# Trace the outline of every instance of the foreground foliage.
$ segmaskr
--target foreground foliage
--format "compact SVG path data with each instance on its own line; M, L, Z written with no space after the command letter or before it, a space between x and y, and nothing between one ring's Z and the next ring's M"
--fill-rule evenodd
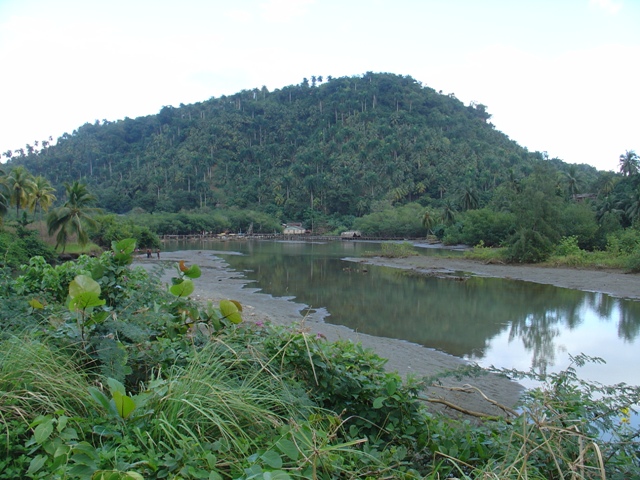
M4 270L0 279L0 427L2 433L0 478L130 479L151 478L195 479L480 478L632 478L640 475L638 430L629 420L640 399L640 389L623 385L607 387L580 380L576 368L590 359L579 355L569 370L546 378L520 372L503 372L515 377L532 375L542 386L526 393L518 412L507 410L504 418L460 421L432 412L422 387L436 379L405 379L384 370L385 360L349 341L330 343L299 325L280 327L242 322L242 306L228 299L217 306L196 304L190 300L201 269L180 261L169 289L161 288L156 275L130 266L135 241L127 239L116 242L99 258L80 257L77 262L54 267L35 256L15 280Z

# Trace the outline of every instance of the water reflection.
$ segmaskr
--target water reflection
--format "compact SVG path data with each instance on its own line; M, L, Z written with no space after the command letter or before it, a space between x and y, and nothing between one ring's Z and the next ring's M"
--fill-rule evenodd
M404 339L475 361L482 365L524 369L532 368L542 372L566 367L568 354L584 354L605 358L608 367L590 378L609 384L614 376L627 383L640 384L640 374L634 370L639 357L636 344L640 327L640 302L620 300L603 294L585 292L526 282L460 275L454 278L435 278L386 267L367 266L342 260L346 256L359 256L365 251L376 251L380 245L355 242L332 242L328 244L315 244L284 242L243 243L215 245L216 250L239 251L246 255L224 257L233 269L245 272L248 278L257 281L251 285L275 296L294 297L296 301L314 307L325 307L330 314L327 321L348 326L357 331L379 336ZM425 255L440 254L435 251L421 251Z

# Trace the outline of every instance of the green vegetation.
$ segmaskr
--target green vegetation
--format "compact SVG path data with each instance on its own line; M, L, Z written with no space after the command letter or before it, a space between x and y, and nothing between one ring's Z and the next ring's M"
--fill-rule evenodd
M89 242L89 236L85 224L95 227L97 225L91 215L97 213L96 209L89 206L96 200L84 184L75 181L71 184L65 184L66 201L62 206L55 209L50 212L47 218L48 235L56 234L56 248L61 245L63 253L71 235L75 235L82 247Z
M387 258L404 258L417 255L417 253L413 247L412 243L406 242L399 243L395 242L385 242L381 244L381 252L366 252L363 256L381 256Z
M84 257L55 267L34 256L15 279L6 269L0 272L0 417L1 442L0 478L131 479L193 479L482 478L633 478L640 474L638 430L629 423L631 411L640 400L640 388L621 385L607 387L579 380L577 368L591 359L579 355L569 370L543 378L515 371L503 372L513 377L533 376L542 386L527 392L517 412L505 407L505 417L476 418L474 422L456 420L432 411L423 387L442 378L404 380L384 370L385 360L349 341L331 343L306 331L303 325L280 327L242 322L242 306L233 301L222 301L218 306L197 304L189 298L200 275L198 266L178 262L171 286L165 291L154 275L130 265L136 244L132 238L114 242L111 250L96 258ZM562 241L565 254L578 250L574 238ZM446 373L445 375L474 375L475 369Z
M542 386L528 391L516 412L506 407L504 417L459 421L433 412L423 387L440 379L405 379L384 370L385 360L351 342L330 343L298 326L286 328L242 322L242 305L232 300L201 306L190 299L201 270L179 262L170 288L161 288L157 274L130 267L135 247L156 248L159 235L240 232L279 232L283 222L300 221L316 234L356 229L367 235L410 238L432 235L449 244L477 245L468 255L491 262L546 262L551 265L614 267L640 272L640 161L633 150L620 155L620 174L569 164L522 148L492 127L485 105L465 105L403 76L367 73L362 76L305 82L270 92L264 87L178 108L164 107L158 115L85 125L41 149L23 148L0 173L0 400L0 479L26 478L138 480L142 478L204 479L471 478L541 479L632 478L640 476L638 427L630 425L630 414L640 401L640 388L625 385L601 386L580 380L576 369L591 359L579 355L569 370L543 378L521 372L501 372L516 378L528 375ZM91 241L108 251L54 266L55 250L42 242L45 211L46 229L63 252L87 248ZM385 243L382 255L398 257L413 253L409 243Z
M22 264L28 263L31 257L38 256L42 256L48 261L53 261L55 254L54 249L41 241L37 232L29 230L18 224L13 228L4 228L0 230L0 268L5 267L12 269L16 269Z
M606 246L603 250L593 251L584 250L580 247L579 237L574 235L566 237L562 237L542 265L557 267L565 267L599 269L607 268L624 270L633 273L640 273L640 232L636 229L617 230L607 236ZM464 253L466 258L488 262L508 263L510 251L505 248L488 248L482 240L471 250Z
M0 179L0 214L14 204L17 221L22 208L46 210L64 195L63 185L82 185L96 200L95 206L110 214L127 214L129 224L145 227L157 235L239 232L278 233L283 223L298 222L317 235L355 229L367 236L417 238L433 234L444 242L505 248L504 261L523 263L548 261L562 237L577 236L580 249L591 252L604 251L610 234L620 230L638 230L640 209L640 160L633 150L620 155L620 173L600 172L586 165L570 165L539 152L530 152L494 129L485 105L464 105L452 95L443 95L407 76L368 72L361 76L309 81L270 92L265 87L177 108L164 107L157 115L84 125L39 150L32 147L4 153L8 160L7 171ZM68 191L66 202L49 213L50 226L63 250L68 235L76 234L79 244L85 242L91 218L64 214L63 209L73 209ZM152 234L131 231L141 246L156 244ZM105 247L116 237L102 230L93 241ZM52 179L55 193L44 178Z

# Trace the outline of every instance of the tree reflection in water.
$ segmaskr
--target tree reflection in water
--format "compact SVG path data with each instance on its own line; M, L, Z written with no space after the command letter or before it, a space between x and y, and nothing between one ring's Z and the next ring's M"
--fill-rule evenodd
M357 331L378 336L403 339L488 365L508 368L521 366L543 372L555 366L563 369L567 354L585 354L604 358L611 368L629 372L639 357L635 349L640 327L640 302L617 299L603 294L586 292L520 281L470 276L461 271L444 279L386 267L365 266L340 259L346 256L354 257L380 246L354 242L330 242L326 244L271 242L226 243L225 249L242 252L246 255L226 255L226 260L236 271L244 271L254 287L274 296L295 297L295 301L314 307L325 307L330 314L326 321L347 326ZM616 357L627 358L616 365Z

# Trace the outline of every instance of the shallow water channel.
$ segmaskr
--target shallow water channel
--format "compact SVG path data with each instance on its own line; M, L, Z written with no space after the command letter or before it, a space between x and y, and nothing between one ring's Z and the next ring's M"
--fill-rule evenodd
M251 286L276 297L289 297L296 302L329 312L324 321L345 326L372 335L403 339L473 361L480 365L552 372L565 368L569 363L569 355L584 354L604 359L606 364L589 364L578 371L580 376L607 384L622 382L639 386L640 334L640 302L620 299L606 295L520 281L480 277L468 277L460 271L460 277L440 278L419 275L388 267L366 266L341 259L381 251L378 243L343 241L320 243L255 241L167 245L170 250L193 249L210 249L225 259L231 267L252 281ZM439 255L452 253L435 249L419 248L420 255Z

